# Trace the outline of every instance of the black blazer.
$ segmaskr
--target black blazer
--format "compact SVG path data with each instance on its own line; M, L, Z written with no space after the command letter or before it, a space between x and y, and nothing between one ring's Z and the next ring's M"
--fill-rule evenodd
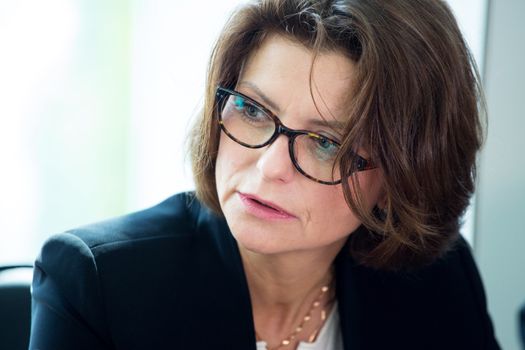
M52 350L71 349L116 349L247 350L257 348L249 293L237 245L224 220L215 216L190 194L178 194L151 209L77 229L52 237L46 242L36 262L32 293L33 298L30 349ZM336 259L336 290L345 350L370 349L499 349L487 311L484 290L469 248L461 239L455 248L443 259L416 273L392 273L376 271L357 265L343 250Z

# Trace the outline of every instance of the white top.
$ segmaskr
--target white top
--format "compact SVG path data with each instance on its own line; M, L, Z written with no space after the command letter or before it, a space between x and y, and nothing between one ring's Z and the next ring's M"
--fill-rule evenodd
M342 337L339 319L339 315L336 301L333 306L331 311L316 340L312 343L304 342L300 342L296 350L342 350L343 346ZM266 344L265 340L256 342L257 350L267 350Z

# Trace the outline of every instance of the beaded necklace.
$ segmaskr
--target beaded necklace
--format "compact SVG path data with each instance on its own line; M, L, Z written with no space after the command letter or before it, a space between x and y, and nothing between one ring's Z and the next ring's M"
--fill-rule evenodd
M289 336L282 340L279 345L272 348L268 348L267 350L275 350L289 346L297 337L303 330L305 325L312 319L312 314L314 310L321 306L321 301L324 296L330 289L329 285L325 285L321 287L321 291L317 298L313 301L311 306L309 310L300 323ZM326 311L327 307L332 303L330 302L324 304L321 310L321 320L319 325L308 337L308 342L313 342L316 338L320 330L324 324L327 318ZM256 331L256 336L259 340L261 338Z

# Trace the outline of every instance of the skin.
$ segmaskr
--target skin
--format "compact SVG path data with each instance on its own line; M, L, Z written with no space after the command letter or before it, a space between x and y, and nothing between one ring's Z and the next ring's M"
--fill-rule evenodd
M361 223L345 202L341 185L330 186L317 183L305 177L294 168L288 152L288 138L282 134L269 146L259 149L248 149L236 143L222 133L216 163L216 179L219 201L229 226L239 246L250 292L256 329L259 336L273 346L289 335L309 310L312 302L319 294L320 287L332 280L332 263L348 237ZM342 112L343 104L353 89L354 63L338 52L326 52L317 57L312 68L313 54L309 49L282 36L269 36L247 61L236 89L268 107L290 128L311 130L340 140L338 133L327 126L320 126L314 121L331 120L345 121ZM251 194L276 204L295 217L284 220L269 220L259 218L249 213L240 198L238 192ZM370 209L383 200L382 176L378 168L358 173L359 183L365 195L365 201ZM316 108L310 92L310 73L313 68L313 94L320 111ZM362 156L367 157L366 151L358 150ZM303 333L307 336L310 332L306 329Z

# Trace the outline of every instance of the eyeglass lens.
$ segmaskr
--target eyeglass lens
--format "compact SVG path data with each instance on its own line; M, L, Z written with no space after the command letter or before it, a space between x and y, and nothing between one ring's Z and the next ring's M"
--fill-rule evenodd
M255 148L264 146L275 134L278 124L268 113L252 102L242 96L228 93L225 98L221 115L222 125L229 137L235 141L245 146ZM338 165L335 160L340 146L325 137L312 133L300 133L292 136L293 147L293 161L298 170L309 177L324 182L336 182L340 178Z

